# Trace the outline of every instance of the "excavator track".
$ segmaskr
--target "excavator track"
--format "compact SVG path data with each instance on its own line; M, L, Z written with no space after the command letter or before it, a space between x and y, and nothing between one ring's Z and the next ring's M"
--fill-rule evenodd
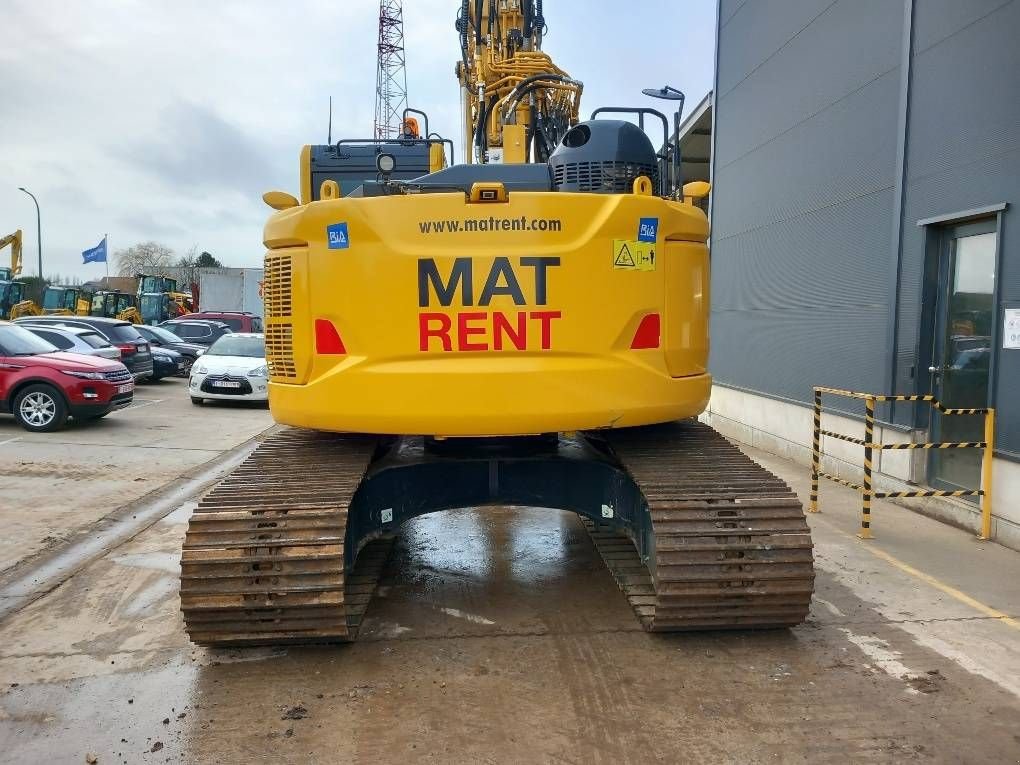
M663 632L728 629L777 628L794 626L806 619L813 589L813 547L803 508L795 493L783 482L742 453L718 433L700 422L684 421L661 426L609 432L605 437L615 456L638 485L647 504L654 539L644 561L631 539L621 531L585 520L597 548L646 630Z
M345 540L348 508L377 446L372 437L320 433L287 429L272 435L198 505L189 523L181 560L181 606L187 630L194 643L210 646L343 642L353 641L386 560L389 542L381 539L368 543L358 556L353 572L345 571Z
M193 642L211 647L354 641L387 559L391 535L410 517L451 507L544 502L580 512L599 551L645 629L653 631L771 628L795 626L807 616L814 580L810 532L800 502L790 488L710 428L693 420L663 425L579 436L557 450L470 457L429 454L411 439L383 450L375 437L287 429L273 435L200 503L189 523L181 560L181 604L186 627ZM595 520L600 501L613 520Z

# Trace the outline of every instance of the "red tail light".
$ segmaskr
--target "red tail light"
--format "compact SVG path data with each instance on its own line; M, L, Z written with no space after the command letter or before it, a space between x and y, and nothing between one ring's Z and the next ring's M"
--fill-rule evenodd
M316 350L319 355L342 355L346 354L346 349L337 329L329 320L323 319L315 319L315 332Z
M122 357L133 354L138 350L134 344L127 343L122 344L117 344L116 347L120 349Z
M658 348L660 345L661 323L659 313L653 313L645 316L641 321L634 335L630 348L633 349L647 349Z

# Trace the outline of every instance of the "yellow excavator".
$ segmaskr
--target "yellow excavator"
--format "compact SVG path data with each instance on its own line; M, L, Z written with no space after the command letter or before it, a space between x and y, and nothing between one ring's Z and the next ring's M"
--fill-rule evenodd
M93 294L91 290L78 286L60 286L50 285L45 288L42 307L43 313L49 315L65 315L88 316L90 311Z
M276 211L265 226L265 333L271 412L284 426L202 501L190 520L181 560L181 606L191 640L211 646L353 641L385 561L387 540L410 518L443 509L490 505L562 508L578 513L642 626L651 631L780 628L799 624L807 614L814 581L812 543L801 504L791 489L697 419L709 399L708 346L709 276L707 215L693 204L708 184L681 186L677 110L672 119L652 108L603 107L581 122L578 112L581 87L540 51L546 29L540 0L466 0L458 17L466 126L472 142L466 163L408 177L441 138L375 144L375 172L367 177L347 149L307 146L302 153L301 198L273 191L263 197ZM682 104L680 92L666 86L645 93ZM662 124L654 142L641 127Z
M134 294L114 290L112 291L100 290L93 294L91 300L91 307L88 314L92 316L112 318L137 324L143 323L139 305L138 297Z
M17 280L22 270L22 247L23 237L21 229L0 238L0 251L9 245L11 249L11 267L0 267L0 319L14 319L25 316L39 315L43 312L33 301L25 298L25 283Z

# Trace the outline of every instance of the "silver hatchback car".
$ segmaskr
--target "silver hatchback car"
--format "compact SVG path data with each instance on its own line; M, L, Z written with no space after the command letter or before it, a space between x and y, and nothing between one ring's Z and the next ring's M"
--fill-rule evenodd
M32 333L56 346L58 350L65 352L96 356L104 358L119 360L121 356L121 350L110 343L108 339L95 330L56 324L41 324L35 325L26 322L23 326Z

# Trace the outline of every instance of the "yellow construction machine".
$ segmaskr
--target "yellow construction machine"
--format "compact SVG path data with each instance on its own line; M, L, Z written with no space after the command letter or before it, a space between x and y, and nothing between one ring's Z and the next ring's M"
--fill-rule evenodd
M264 197L276 210L265 227L266 344L271 412L287 429L273 435L198 507L189 524L182 557L181 606L191 640L211 646L354 640L385 557L385 541L412 517L449 508L499 504L562 508L579 514L644 628L659 631L788 627L805 619L813 587L813 544L795 492L694 417L706 408L711 386L708 364L709 271L706 214L690 202L707 191L706 185L681 187L676 111L673 120L651 108L602 107L583 123L576 115L581 88L540 51L546 25L539 0L464 1L458 21L469 162L410 178L398 175L432 146L383 142L374 147L376 171L356 185L340 168L341 148L311 147L302 152L301 198L274 191ZM668 87L645 92L681 104L682 94ZM645 122L663 125L654 142L642 128Z
M0 281L11 281L21 274L22 266L23 235L21 230L19 229L12 233L0 238L0 252L9 245L11 248L11 263L10 267L0 267Z
M91 307L88 314L92 316L112 318L137 324L142 323L142 317L139 307L138 297L134 294L117 291L106 291L100 290L93 294L91 300Z
M58 286L50 285L45 288L42 307L43 313L49 315L66 315L89 316L93 294L91 290L78 286Z
M14 319L25 316L39 315L43 312L33 301L25 298L25 283L17 280L21 273L22 267L22 233L20 229L0 239L0 251L9 245L11 249L11 267L0 267L0 319Z

